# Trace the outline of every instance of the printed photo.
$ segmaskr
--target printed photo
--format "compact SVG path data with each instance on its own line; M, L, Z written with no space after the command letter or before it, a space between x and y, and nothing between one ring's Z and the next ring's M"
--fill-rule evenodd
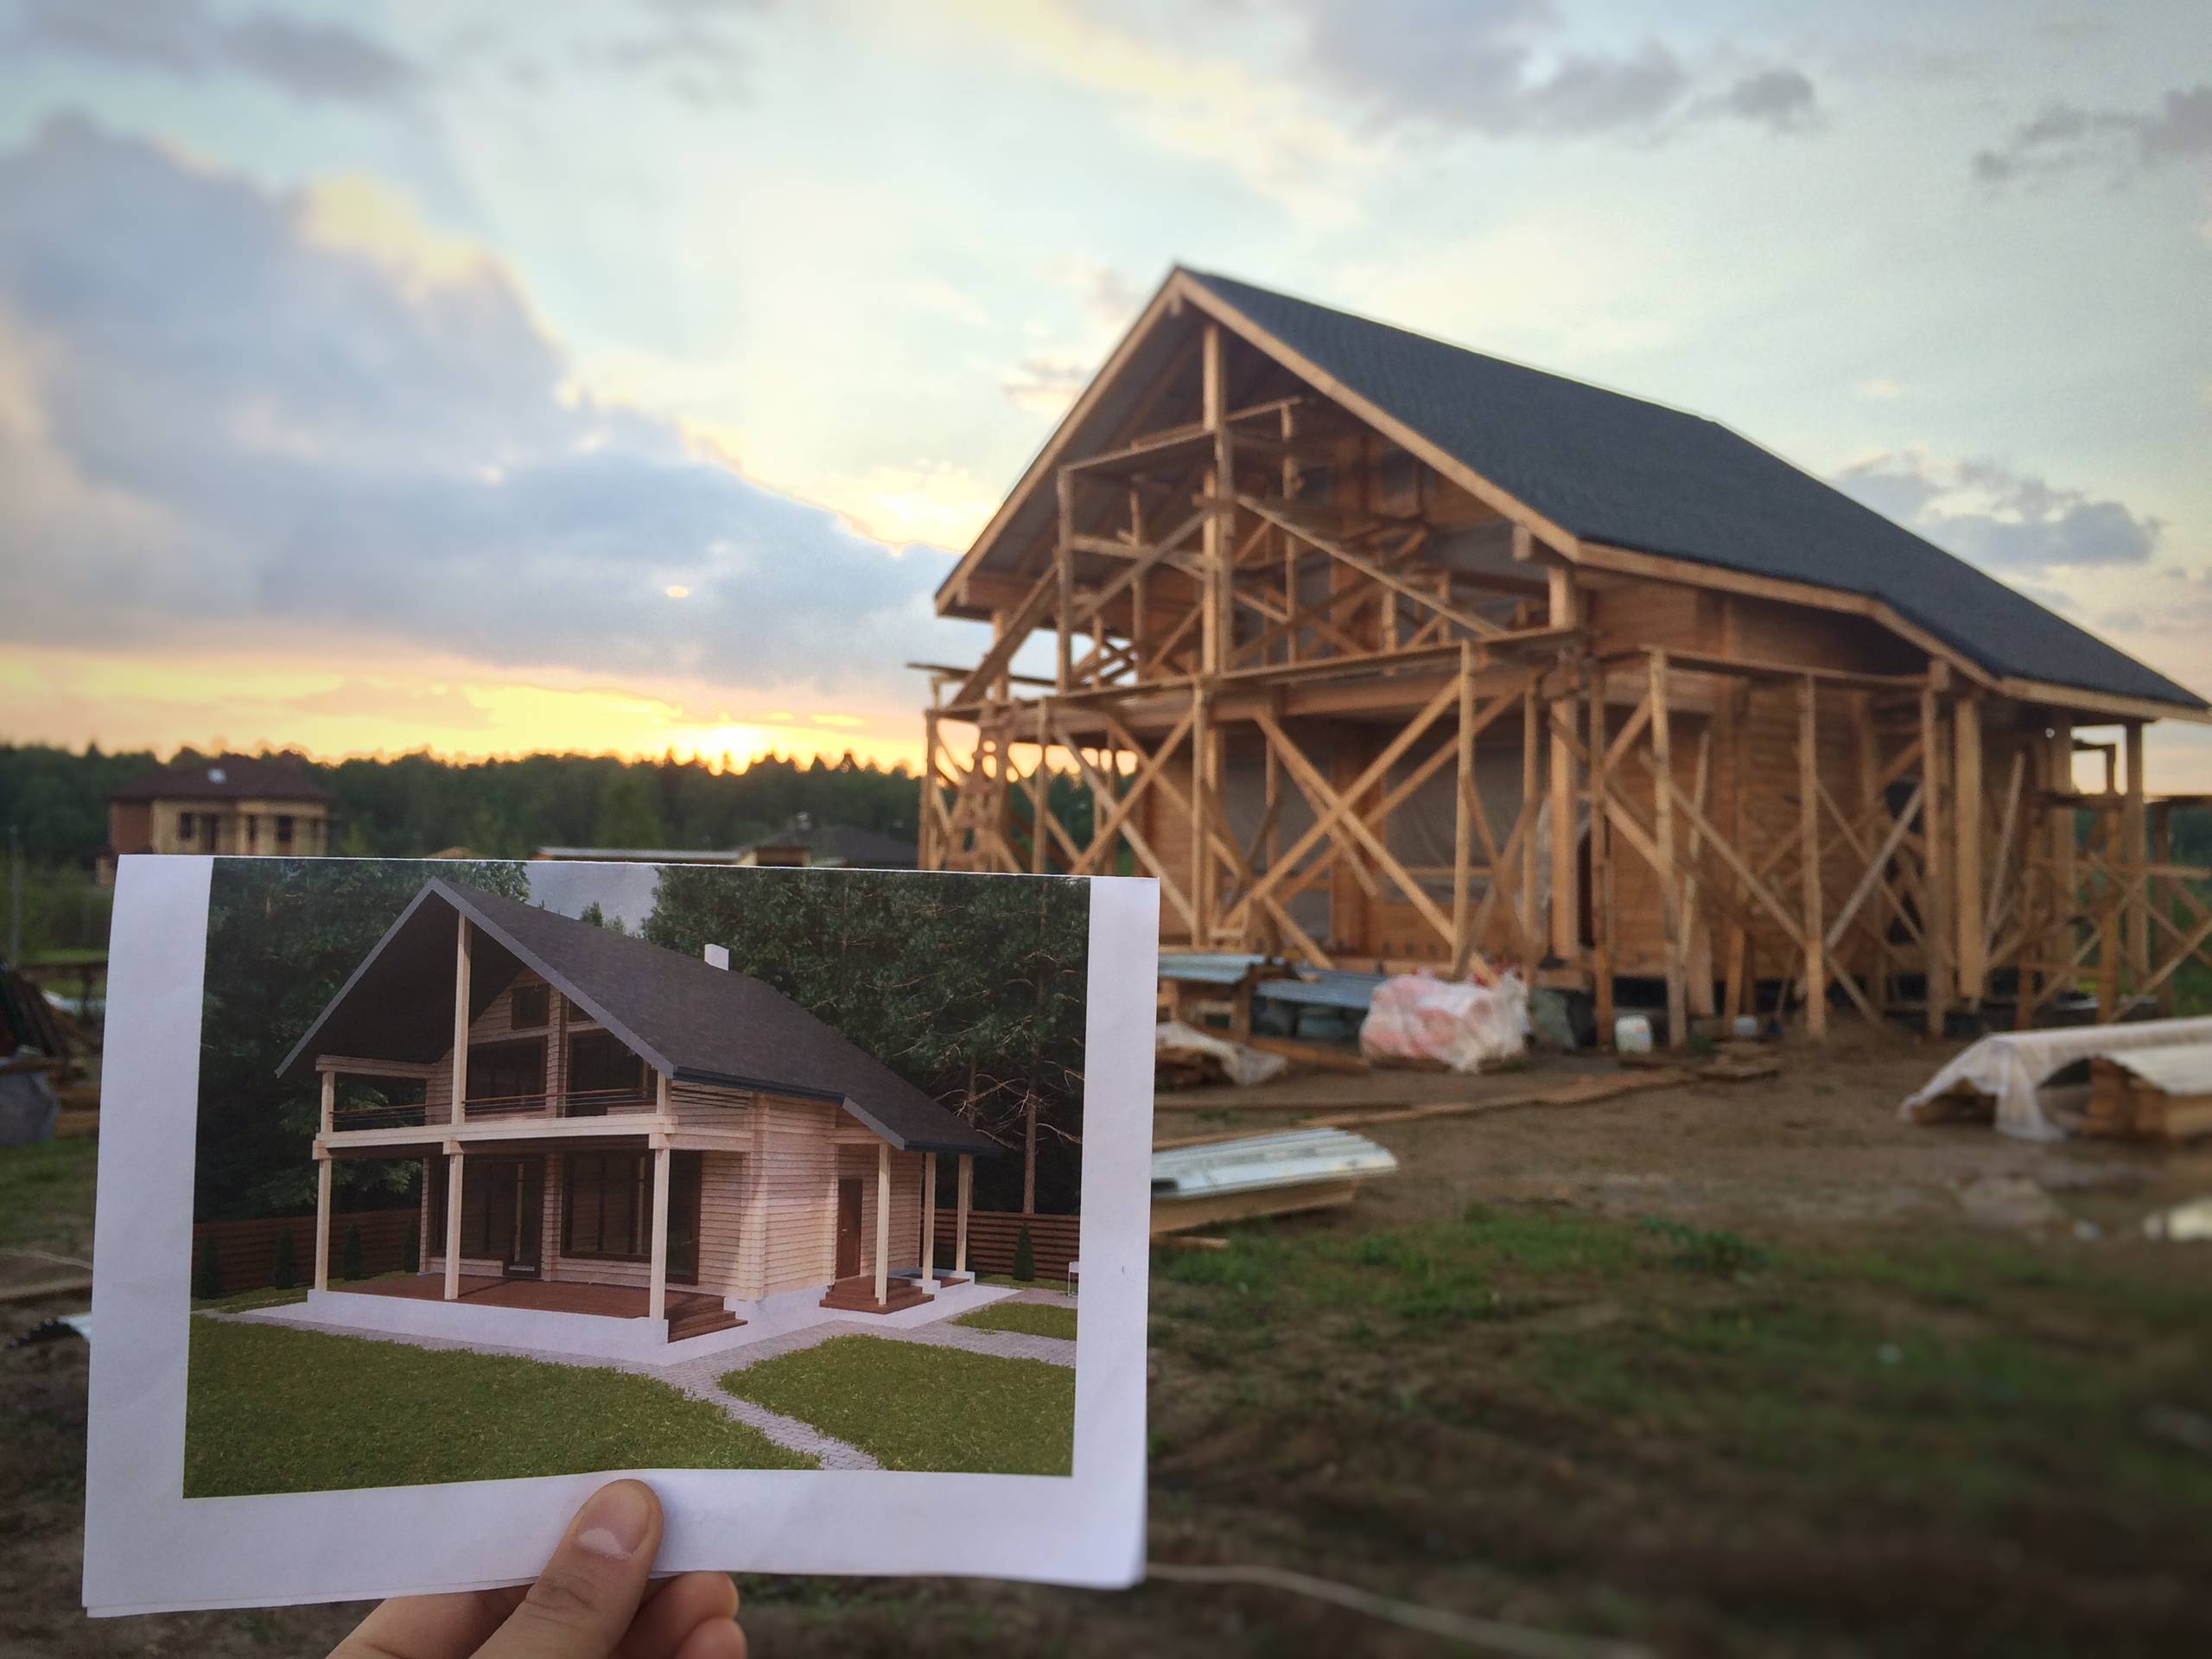
M1082 880L672 864L217 859L211 872L198 1091L182 1497L192 1499L510 1479L621 1469L874 1471L1066 1477L1073 1470L1090 890Z

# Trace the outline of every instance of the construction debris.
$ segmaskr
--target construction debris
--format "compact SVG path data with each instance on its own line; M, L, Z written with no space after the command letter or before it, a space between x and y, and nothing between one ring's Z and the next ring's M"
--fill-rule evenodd
M1568 1106L1589 1104L1642 1090L1671 1086L1695 1080L1696 1073L1688 1069L1661 1067L1579 1077L1572 1081L1503 1093L1484 1099L1436 1103L1378 1111L1352 1111L1307 1118L1301 1128L1365 1128L1390 1123L1479 1114L1531 1106Z
M1335 1129L1309 1129L1246 1136L1212 1144L1155 1151L1152 1166L1152 1233L1154 1237L1255 1217L1305 1211L1350 1204L1362 1181L1397 1171L1397 1159L1385 1148L1362 1136Z
M1287 1071L1290 1063L1287 1058L1208 1033L1176 1019L1160 1022L1155 1028L1155 1087L1185 1088L1211 1083L1230 1083L1243 1087L1265 1083Z
M1990 1035L1970 1046L1936 1073L1926 1086L1900 1104L1899 1116L1916 1123L1942 1122L1986 1112L2001 1133L2033 1140L2058 1140L2088 1105L2088 1090L2050 1083L2059 1072L2080 1062L2130 1055L2144 1050L2212 1046L2212 1016Z
M2141 1050L2090 1060L2091 1079L2087 1113L2079 1128L2084 1135L2177 1143L2212 1135L2212 1045L2196 1044Z

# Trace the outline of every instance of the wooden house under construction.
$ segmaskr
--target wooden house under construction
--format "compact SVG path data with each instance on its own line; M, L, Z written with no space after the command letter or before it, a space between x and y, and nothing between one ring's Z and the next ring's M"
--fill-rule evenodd
M1789 1005L1821 1033L1832 1008L1942 1027L1953 1010L2030 1022L2056 1000L2093 983L2107 1012L2164 994L2212 937L2212 917L2171 853L2171 798L2148 794L2141 760L2148 721L2212 719L2202 698L1716 423L1226 279L1174 270L938 591L940 613L988 623L993 640L970 668L933 666L921 824L923 868L1152 874L1170 947L1281 953L1321 965L1450 971L1517 963L1539 982L1587 993L1605 1031L1622 980L1662 986L1675 1041L1694 1016ZM1087 837L1042 809L1052 774L1073 772L1092 797Z

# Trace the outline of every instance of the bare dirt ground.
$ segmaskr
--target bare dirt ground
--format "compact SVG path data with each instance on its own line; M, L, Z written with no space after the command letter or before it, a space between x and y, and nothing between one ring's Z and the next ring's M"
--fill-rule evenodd
M1667 1655L2153 1654L2212 1650L2212 1249L2145 1240L2142 1216L2212 1189L2212 1154L2012 1142L1986 1128L1905 1126L1894 1108L1951 1050L1846 1033L1822 1049L1789 1046L1781 1077L1651 1090L1586 1107L1519 1109L1373 1128L1404 1166L1344 1211L1238 1229L1230 1250L1154 1256L1150 1553L1157 1560L1281 1565L1467 1614L1635 1642ZM1424 1654L1451 1650L1437 1638L1267 1591L1158 1584L1115 1596L980 1583L741 1580L758 1653ZM328 1608L87 1622L76 1609L86 1351L73 1341L0 1353L0 1650L35 1656L322 1652L360 1610ZM1314 1106L1491 1096L1605 1063L1557 1060L1482 1080L1390 1072L1166 1097L1162 1136L1284 1123ZM0 1311L1 1339L46 1309Z

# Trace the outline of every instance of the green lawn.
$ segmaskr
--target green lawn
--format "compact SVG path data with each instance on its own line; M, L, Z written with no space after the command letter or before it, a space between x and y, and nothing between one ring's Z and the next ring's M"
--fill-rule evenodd
M192 1320L183 1495L196 1497L528 1477L623 1468L809 1468L814 1460L781 1448L715 1408L643 1376L454 1351L433 1351L369 1339L199 1318Z
M1077 1310L1072 1307L1050 1304L1001 1301L957 1317L952 1324L988 1331L1005 1332L1071 1340L1077 1336Z
M847 1336L727 1374L721 1386L741 1397L805 1421L874 1455L886 1468L911 1471L1067 1475L1071 1472L1075 1382L1073 1368L866 1336Z
M88 1260L91 1252L92 1203L98 1145L97 1138L86 1136L53 1140L0 1149L0 1247L35 1248Z

